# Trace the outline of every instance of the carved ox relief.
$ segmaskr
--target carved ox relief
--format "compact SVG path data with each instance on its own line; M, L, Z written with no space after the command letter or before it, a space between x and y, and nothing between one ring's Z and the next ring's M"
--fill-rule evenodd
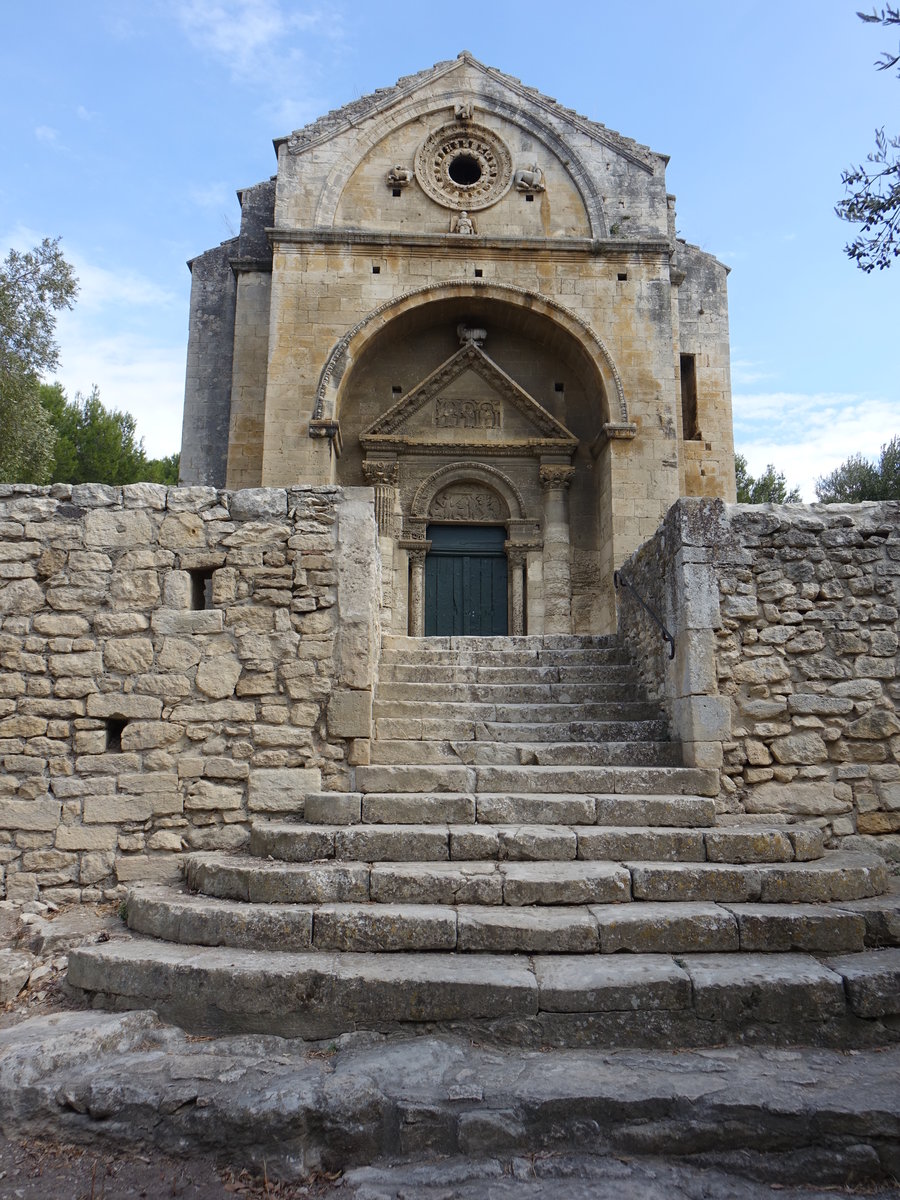
M492 429L501 427L501 406L490 401L466 400L439 397L435 402L434 411L434 425L441 428L461 428Z
M506 504L498 494L486 486L473 482L450 484L436 495L430 505L430 519L463 523L484 522L498 522L507 520L509 516Z

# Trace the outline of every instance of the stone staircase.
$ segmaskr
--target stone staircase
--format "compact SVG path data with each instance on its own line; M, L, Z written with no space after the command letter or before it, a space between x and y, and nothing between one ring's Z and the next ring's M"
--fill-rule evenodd
M355 768L355 791L299 796L295 819L255 823L248 854L197 853L186 858L186 891L155 885L132 890L126 907L131 938L79 950L70 958L69 983L100 1007L157 1009L164 1018L200 1032L254 1031L321 1039L354 1029L455 1028L518 1044L689 1045L741 1041L865 1044L900 1036L900 949L900 914L900 901L878 856L824 851L820 829L803 825L716 822L717 772L683 766L660 709L646 701L626 653L614 637L386 638L375 704L371 763Z

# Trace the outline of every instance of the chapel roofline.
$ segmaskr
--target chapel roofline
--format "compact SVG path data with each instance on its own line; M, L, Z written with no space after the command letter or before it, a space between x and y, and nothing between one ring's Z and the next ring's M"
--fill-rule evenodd
M562 105L556 100L525 84L519 79L483 63L467 50L463 50L455 59L443 60L420 72L399 78L394 85L378 89L322 116L309 124L272 141L277 155L280 146L289 141L300 152L326 141L363 120L386 110L415 92L423 85L467 64L519 94L530 103L566 121L605 144L643 169L653 171L652 158L668 165L669 156L654 150Z

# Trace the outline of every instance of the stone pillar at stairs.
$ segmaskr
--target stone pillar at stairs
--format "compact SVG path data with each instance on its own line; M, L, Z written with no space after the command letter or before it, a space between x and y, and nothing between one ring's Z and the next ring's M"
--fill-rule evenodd
M569 556L570 548L567 492L575 469L567 464L542 464L540 468L540 480L544 495L543 559L544 563L544 632L555 634L571 633L571 585Z

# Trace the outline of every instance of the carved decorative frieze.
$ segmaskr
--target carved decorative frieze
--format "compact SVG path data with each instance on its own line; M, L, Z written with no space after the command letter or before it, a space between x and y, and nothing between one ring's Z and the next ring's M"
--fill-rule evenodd
M430 515L432 519L458 522L462 523L496 521L504 521L509 515L507 507L499 495L487 487L476 482L451 484L435 496L430 505Z
M540 466L540 484L546 490L561 490L568 489L576 470L572 466L560 464L546 464Z
M439 397L435 400L434 417L434 425L441 428L458 428L491 429L500 428L502 421L501 405L488 401L443 398Z
M495 204L510 188L513 174L511 153L496 133L467 119L447 124L433 131L418 150L415 160L415 175L426 194L442 206L470 213ZM455 228L454 232L473 232Z

